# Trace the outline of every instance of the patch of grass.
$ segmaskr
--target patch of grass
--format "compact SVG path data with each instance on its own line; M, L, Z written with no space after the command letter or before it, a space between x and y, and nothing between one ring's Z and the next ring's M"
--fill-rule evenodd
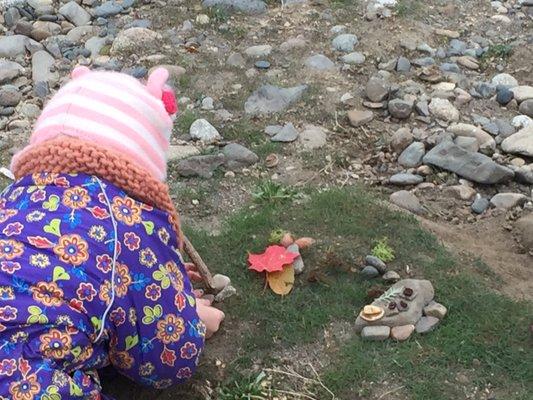
M421 0L398 0L394 10L397 16L404 18L414 18L418 16L421 12L423 8Z
M244 118L239 120L239 121L225 127L222 133L225 139L231 141L235 141L244 145L250 146L253 145L259 145L264 143L266 139L266 135L249 120Z
M268 180L258 184L257 189L253 193L254 200L258 203L263 204L271 204L275 203L284 202L295 199L297 196L297 192L291 188L285 186L279 183Z
M175 121L174 126L179 134L184 134L189 132L190 127L195 120L199 118L195 111L187 110L180 114L179 114Z
M229 14L227 10L222 7L214 6L212 7L211 7L207 10L207 14L212 22L220 23L224 23L228 20L230 15Z
M477 274L476 267L466 263L460 263L442 247L432 235L422 230L413 217L388 210L364 189L334 190L313 193L308 201L297 206L288 206L283 202L268 202L259 208L238 213L227 220L220 236L211 236L205 232L191 231L186 232L208 264L217 266L216 272L228 274L241 294L224 302L228 325L239 321L239 339L223 345L238 348L227 371L230 378L249 374L253 365L277 365L277 354L284 354L284 349L324 343L324 329L332 322L353 323L361 307L367 303L366 292L375 282L363 281L351 269L333 269L328 273L329 285L308 283L308 272L296 277L295 287L289 295L282 298L263 290L264 278L247 270L246 255L250 252L262 252L267 244L270 233L276 229L290 230L297 236L309 236L317 238L319 243L304 255L307 272L324 262L324 255L333 252L348 266L357 267L355 261L384 236L397 257L389 265L389 269L401 271L408 264L415 273L415 277L430 279L435 287L436 299L448 307L449 313L441 325L432 333L424 336L418 335L401 344L390 342L363 342L357 335L330 349L315 347L321 360L335 360L321 373L324 383L342 399L353 398L368 390L367 382L375 382L372 387L384 393L389 387L379 387L381 381L399 382L405 398L416 400L465 398L465 391L478 387L480 392L487 388L505 393L505 399L525 400L533 390L533 355L527 328L533 317L533 308L531 302L517 302L491 291ZM455 374L466 371L472 385L455 382ZM269 186L268 191L278 192Z
M270 141L268 138L265 138L265 142L256 145L251 149L262 159L264 158L268 155L274 153L279 153L283 148L281 144L279 143Z
M511 56L513 49L512 45L507 44L499 43L501 44L490 45L486 51L482 55L480 58L480 63L482 68L484 69L492 62L496 60L504 60Z
M267 374L261 373L255 378L244 378L241 380L235 381L219 388L219 400L235 400L266 399L261 383L265 378Z

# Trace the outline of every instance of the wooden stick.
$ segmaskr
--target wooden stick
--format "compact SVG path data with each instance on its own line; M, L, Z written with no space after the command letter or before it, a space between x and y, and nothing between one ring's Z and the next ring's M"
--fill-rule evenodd
M197 268L204 282L209 289L213 289L212 275L207 266L193 246L192 244L186 236L183 236L184 245L184 249L187 254L191 260Z

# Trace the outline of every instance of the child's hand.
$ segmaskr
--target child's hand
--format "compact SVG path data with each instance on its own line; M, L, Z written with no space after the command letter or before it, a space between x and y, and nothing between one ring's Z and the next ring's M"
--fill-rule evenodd
M220 325L225 318L225 314L221 311L211 306L211 301L204 299L197 299L197 311L198 315L201 320L206 326L206 338L209 338L215 333L219 330Z
M187 272L187 274L190 280L194 282L201 282L202 278L195 264L191 263L185 263L184 265Z

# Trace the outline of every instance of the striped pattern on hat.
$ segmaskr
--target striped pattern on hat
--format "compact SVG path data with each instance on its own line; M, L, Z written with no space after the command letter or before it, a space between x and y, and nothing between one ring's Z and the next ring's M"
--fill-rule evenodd
M126 156L157 179L163 181L166 177L166 156L173 124L173 119L169 112L177 112L175 108L167 106L168 101L163 101L163 97L168 97L169 91L165 84L169 73L163 68L156 69L149 77L146 86L133 77L122 73L103 71L91 71L85 67L76 67L72 73L72 80L55 94L45 107L37 122L31 137L29 146L13 158L17 159L27 149L62 135L78 138L88 142L92 142Z

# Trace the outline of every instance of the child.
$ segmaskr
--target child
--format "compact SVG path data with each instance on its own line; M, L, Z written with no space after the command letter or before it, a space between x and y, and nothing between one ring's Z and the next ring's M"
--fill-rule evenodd
M29 145L13 158L12 169L17 179L0 197L0 399L27 400L109 399L102 394L96 370L109 365L136 382L159 389L187 380L194 372L204 345L204 337L216 331L224 316L206 301L196 299L190 279L199 277L194 266L184 264L180 254L180 232L178 218L165 184L166 172L165 153L169 145L173 117L177 111L174 94L166 85L168 71L159 68L149 76L146 86L130 76L113 72L94 72L79 66L72 73L72 80L51 99L38 120Z

